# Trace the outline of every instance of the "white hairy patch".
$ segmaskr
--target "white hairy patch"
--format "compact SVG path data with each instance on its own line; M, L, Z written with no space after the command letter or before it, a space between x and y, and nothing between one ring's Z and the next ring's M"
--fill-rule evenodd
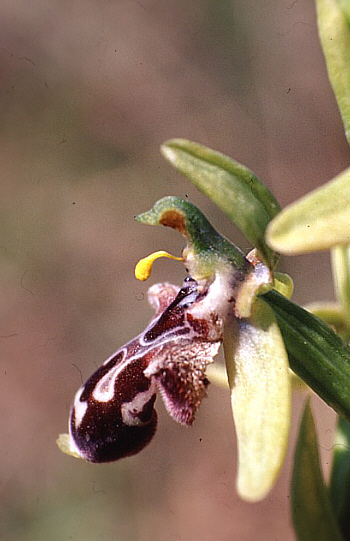
M223 269L216 272L214 280L210 286L209 285L208 293L203 300L197 302L189 309L189 313L194 317L199 319L206 318L211 314L217 314L222 319L226 318L233 295L234 291L232 271L231 272L223 266Z
M126 402L121 405L121 411L123 423L128 426L143 426L145 423L140 420L138 416L142 411L144 407L149 401L156 392L156 385L152 380L150 387L147 391L137 393L133 400L129 402Z

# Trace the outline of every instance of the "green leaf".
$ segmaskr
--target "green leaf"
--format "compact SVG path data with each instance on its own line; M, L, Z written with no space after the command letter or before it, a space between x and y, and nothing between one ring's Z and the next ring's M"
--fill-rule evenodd
M289 355L290 367L300 377L329 405L334 408L336 412L350 420L350 349L332 329L332 328L321 320L275 291L270 291L262 297L266 300L274 310Z
M350 539L350 424L344 419L339 416L336 434L333 446L334 452L329 491L330 498L332 503L336 518L345 538Z
M349 91L350 85L350 32L348 22L346 16L349 12L348 2L339 2L336 0L316 0L317 12L317 18L319 35L325 58L329 79L335 95L341 115L345 129L345 133L349 143L350 141L350 95ZM339 4L347 5L346 14Z
M267 229L266 238L269 245L278 252L289 255L328 249L338 244L350 244L350 167L329 182L287 207L271 221Z
M331 252L332 258L332 268L337 298L341 305L348 321L350 325L350 245L344 246L337 246L333 248Z
M195 186L212 200L222 210L227 214L248 239L259 251L266 264L272 269L277 263L277 256L266 244L264 236L266 227L269 222L280 210L279 205L273 196L263 183L246 167L220 153L198 144L184 139L173 139L163 144L161 150L163 154L175 168L185 175Z
M284 458L288 440L290 417L290 384L288 359L280 332L273 312L263 300L257 299L253 306L251 318L245 319L231 319L224 332L224 350L231 396L232 407L238 443L238 466L237 491L243 499L253 502L263 499L271 489L279 472Z
M323 478L319 459L317 438L314 421L309 403L307 402L302 419L295 453L291 492L292 520L299 541L342 541L342 539Z

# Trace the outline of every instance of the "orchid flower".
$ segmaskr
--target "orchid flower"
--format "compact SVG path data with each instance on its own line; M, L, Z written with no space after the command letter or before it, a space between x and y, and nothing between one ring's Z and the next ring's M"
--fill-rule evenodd
M192 204L177 197L166 197L158 201L151 210L136 217L139 223L172 227L184 236L186 244L179 258L160 250L144 258L136 266L135 272L137 279L146 280L150 275L153 262L163 256L182 261L188 274L181 288L168 283L156 284L149 289L148 299L156 314L144 331L118 350L106 360L77 392L71 410L68 433L59 436L58 445L62 451L91 462L107 462L133 455L150 443L156 430L157 420L155 405L157 394L161 395L166 409L174 421L191 426L202 400L206 396L209 380L206 371L223 343L224 353L238 448L237 491L243 499L253 502L264 498L273 486L283 463L288 441L290 419L291 385L289 367L337 411L350 419L350 351L333 331L319 319L290 301L292 282L288 276L275 272L279 254L266 243L265 232L270 222L280 211L279 205L268 190L250 170L229 158L195 143L183 140L172 140L162 146L163 154L221 208L240 228L256 248L246 255L214 229L203 214Z
M290 385L288 373L288 359L279 330L271 309L264 301L256 298L257 294L272 288L272 275L267 266L259 260L254 252L247 257L229 241L216 232L201 212L193 205L176 197L166 197L155 204L152 210L137 217L138 222L166 225L180 231L188 242L181 257L188 273L180 289L168 283L154 285L149 289L148 298L156 313L147 328L103 363L76 394L70 416L69 435L60 436L59 443L61 450L92 462L106 462L135 454L149 443L156 430L157 416L154 406L157 392L161 395L167 411L174 420L185 425L191 425L201 401L206 395L208 383L206 368L213 360L223 342L232 394L240 456L238 479L238 490L243 497L250 500L261 499L270 489L283 461L287 444L290 413ZM140 261L135 270L136 276L143 280L149 276L152 263L157 257L170 255L163 252L158 252Z

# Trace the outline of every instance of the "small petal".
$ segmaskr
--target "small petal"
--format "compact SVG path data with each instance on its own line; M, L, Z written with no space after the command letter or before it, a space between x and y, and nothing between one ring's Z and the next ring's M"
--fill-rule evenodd
M240 285L236 294L235 307L235 315L239 318L246 318L250 316L253 304L258 294L262 294L265 293L271 289L273 285L273 278L270 269L259 259L257 251L254 248L247 256L247 260L251 262L253 271L246 275L245 279Z
M276 272L275 271L274 276L273 288L281 294L288 298L291 298L293 293L294 285L292 278L287 274L285 273Z
M224 350L230 388L233 413L238 443L238 469L237 490L242 499L253 502L263 499L271 489L281 468L287 447L290 419L290 381L288 367L288 359L280 332L273 312L263 300L257 299L253 306L251 318L233 320L226 326L224 336Z
M155 311L155 316L159 315L174 301L179 291L179 287L169 283L159 283L151 286L148 290L147 295L147 299L150 305Z

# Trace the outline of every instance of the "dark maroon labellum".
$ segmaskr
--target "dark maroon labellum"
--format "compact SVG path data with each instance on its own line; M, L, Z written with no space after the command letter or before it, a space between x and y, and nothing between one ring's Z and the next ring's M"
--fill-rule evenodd
M188 277L180 290L169 284L161 284L152 287L149 294L151 302L158 312L144 332L121 348L101 365L76 394L70 417L70 434L75 446L75 451L84 459L93 462L106 462L133 455L145 447L151 440L156 430L157 422L157 414L154 408L156 393L160 391L167 409L174 419L183 424L191 424L208 383L204 373L206 365L211 361L219 346L219 339L208 341L210 321L193 318L190 313L191 306L200 298L196 282Z

